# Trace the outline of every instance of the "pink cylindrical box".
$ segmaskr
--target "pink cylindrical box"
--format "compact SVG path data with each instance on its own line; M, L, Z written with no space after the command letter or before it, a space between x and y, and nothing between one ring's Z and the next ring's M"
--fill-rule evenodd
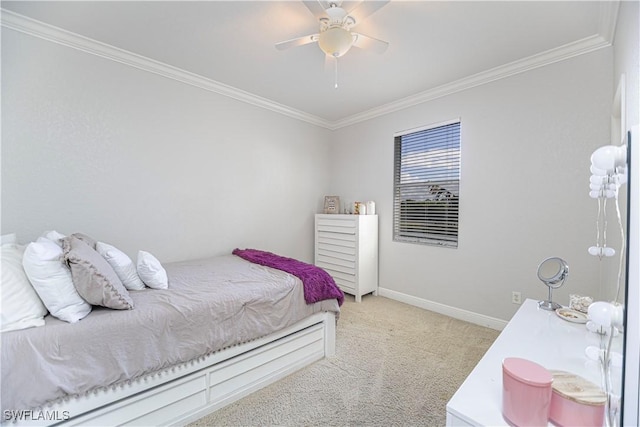
M512 357L504 359L502 364L503 372L503 400L502 410L505 420L511 424L519 427L530 426L546 426L548 422L553 378L550 372L539 364L526 359Z
M604 425L606 394L595 384L577 375L562 371L551 371L553 377L552 394L549 418L556 425L561 427L570 426L593 427L600 427Z

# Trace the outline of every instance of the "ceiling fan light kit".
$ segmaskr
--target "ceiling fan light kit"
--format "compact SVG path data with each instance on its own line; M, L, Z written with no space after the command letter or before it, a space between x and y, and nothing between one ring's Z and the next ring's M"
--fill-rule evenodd
M318 43L321 50L326 54L337 58L343 56L352 46L356 38L351 32L341 27L331 27L319 34Z

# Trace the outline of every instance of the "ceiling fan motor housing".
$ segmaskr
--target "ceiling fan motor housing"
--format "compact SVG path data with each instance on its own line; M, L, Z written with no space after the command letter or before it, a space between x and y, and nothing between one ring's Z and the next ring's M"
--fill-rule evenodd
M329 8L325 10L325 11L331 22L333 24L335 23L342 24L344 20L347 16L347 12L343 9L333 4Z

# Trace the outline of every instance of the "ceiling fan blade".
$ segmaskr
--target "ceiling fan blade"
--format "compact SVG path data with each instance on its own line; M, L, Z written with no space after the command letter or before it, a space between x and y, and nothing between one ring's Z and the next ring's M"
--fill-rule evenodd
M352 10L347 13L354 19L356 24L360 23L366 18L384 6L389 3L389 0L363 0Z
M358 33L351 33L357 36L355 41L354 46L359 48L372 50L378 53L383 53L388 48L389 44L388 42Z
M275 44L276 49L281 50L285 50L294 47L305 45L310 43L317 42L319 34L312 34L314 35L309 35L289 40L280 42Z
M325 18L327 17L325 11L329 7L325 5L319 0L309 0L307 1L303 1L304 4L314 16L318 19Z

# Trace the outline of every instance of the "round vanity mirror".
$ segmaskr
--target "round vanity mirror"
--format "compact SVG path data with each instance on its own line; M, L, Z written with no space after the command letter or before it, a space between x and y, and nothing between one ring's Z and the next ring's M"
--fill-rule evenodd
M561 305L552 301L552 289L557 289L563 285L569 273L569 268L567 263L563 259L556 257L551 257L544 260L539 264L537 272L538 277L548 288L548 300L538 302L539 307L546 310L555 310L562 307Z

